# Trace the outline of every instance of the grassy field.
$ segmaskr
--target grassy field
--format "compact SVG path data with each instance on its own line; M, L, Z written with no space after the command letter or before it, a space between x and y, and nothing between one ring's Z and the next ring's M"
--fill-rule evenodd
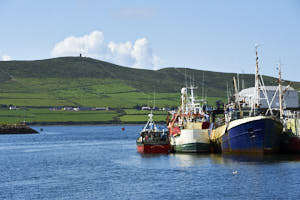
M125 115L120 118L122 122L146 122L148 120L148 116L146 115ZM167 115L154 115L153 119L155 120L153 121L160 122L165 122L166 120Z
M143 111L132 109L127 109L120 113L120 110L117 111L113 110L103 111L105 110L95 111L68 111L60 110L52 111L48 109L38 109L36 108L12 110L5 109L1 108L0 111L0 122L5 123L10 123L14 124L19 123L23 123L24 121L29 124L63 124L63 123L67 124L72 122L72 124L81 123L93 123L97 124L108 123L131 123L135 122L140 123L146 122L148 119L148 115L151 111ZM154 120L159 122L165 121L167 113L166 111L154 111Z
M0 93L0 104L8 106L9 104L15 105L20 109L16 110L8 110L8 108L4 108L0 109L0 122L11 123L19 123L24 121L25 118L26 123L36 124L75 123L142 123L148 120L147 115L151 112L146 110L137 110L132 108L137 105L141 106L144 105L153 106L153 93L147 94L142 92L130 91L132 89L127 87L127 92L118 92L118 86L115 86L115 89L105 94L101 93L91 93L87 95L83 92L74 92L72 88L64 88L60 91L59 87L55 90L53 85L53 95L44 92L36 93L18 93L14 91ZM156 101L155 103L157 107L175 107L179 105L180 94L176 93L163 93L155 95ZM102 107L109 107L113 109L109 111L65 111L59 110L55 111L51 111L47 108L42 107L62 107L64 106ZM162 122L166 120L167 111L154 111L154 120ZM208 102L213 105L220 98L208 97ZM64 91L64 97L62 95Z
M8 110L8 108L2 108L0 111L0 122L13 123L19 123L24 121L35 124L40 123L81 123L85 122L90 123L124 123L145 122L150 111L132 109L137 105L141 106L144 105L153 106L153 93L146 93L134 91L129 87L121 89L125 92L120 92L118 84L114 85L109 80L98 83L101 85L92 85L92 87L98 88L102 93L92 93L87 94L75 88L79 85L67 88L60 88L57 83L56 85L51 81L45 81L45 82L53 84L53 86L43 87L53 90L51 95L42 90L38 94L38 92L31 93L34 87L33 84L28 93L12 91L8 91L0 93L0 105L15 105L20 109L16 110ZM155 105L160 108L165 107L177 107L180 103L180 93L160 93L155 95ZM113 110L108 111L50 111L48 107L62 107L67 106L102 107L111 107ZM167 111L154 111L154 119L157 121L165 121L167 113ZM111 84L112 90L108 93L103 93L106 90L102 84L106 83ZM213 105L216 100L223 99L221 98L208 97L208 103ZM118 110L122 112L113 111Z
M182 87L186 85L186 79L190 83L193 75L193 83L200 88L194 93L199 97L202 93L201 89L204 85L203 95L207 97L208 104L214 106L216 101L221 100L225 102L227 82L231 91L233 91L232 82L232 77L237 75L234 73L224 73L182 68L166 68L158 70L151 70L128 68L89 58L67 57L50 59L33 61L0 61L0 104L2 108L0 111L0 121L4 121L12 123L22 122L25 115L25 120L30 123L81 122L110 123L108 122L122 123L141 122L147 120L147 111L139 111L132 109L138 106L153 106L154 92L155 90L156 107L163 108L161 107L176 108L180 103L180 91ZM107 111L81 111L77 112L65 111L58 111L52 112L45 108L52 107L65 107L63 106L90 107L109 107L113 110ZM254 82L254 74L243 74L239 76L245 83L245 87L253 86ZM159 111L154 113L157 121L165 121L166 112ZM264 79L266 85L276 85L276 78L265 76ZM27 108L26 110L8 111L7 105L14 105L20 108ZM300 82L295 82L291 85L296 89L300 89ZM203 74L206 78L202 81Z
M124 109L125 113L128 115L147 115L151 112L148 110L144 110L128 109ZM167 113L167 111L153 111L153 114L156 115L166 115Z
M104 94L86 94L84 93L81 95L74 93L74 96L71 95L73 92L66 89L65 91L59 91L51 95L44 93L20 93L13 92L11 93L0 93L0 105L8 105L12 104L18 107L49 107L72 106L95 107L127 108L132 108L137 105L142 106L142 105L153 106L153 93L133 92L114 93ZM177 107L180 103L180 93L164 93L162 94L156 94L156 99L155 103L156 107ZM224 98L211 97L207 97L208 104L215 105L216 100L220 100L224 101ZM63 92L65 96L61 96Z
M114 111L61 111L63 110L56 111L51 111L48 109L30 109L8 110L0 109L0 121L8 123L22 123L25 119L26 123L51 123L58 122L56 123L71 122L107 122L114 121L114 117L116 117L120 114Z
M126 114L120 117L120 119L121 121L126 123L127 122L146 122L148 119L148 115L151 111L147 110L126 109L124 109L124 110L124 111ZM154 121L159 122L165 122L168 112L166 111L153 111L152 110L153 116Z

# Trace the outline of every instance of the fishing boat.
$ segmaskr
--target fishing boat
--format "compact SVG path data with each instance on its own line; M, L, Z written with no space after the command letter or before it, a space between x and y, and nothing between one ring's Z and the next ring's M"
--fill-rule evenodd
M296 112L294 113L285 119L284 129L281 141L281 152L284 153L300 153L300 113L298 112Z
M282 124L275 118L271 116L254 116L240 119L236 119L229 122L227 129L222 136L222 152L243 153L275 153L279 151L280 145L280 135L282 131Z
M300 153L300 115L298 102L298 94L292 99L296 102L296 107L298 111L286 108L283 108L283 104L286 107L286 101L288 101L286 98L286 92L290 93L289 88L290 90L290 85L289 85L283 90L281 78L281 68L280 63L278 67L279 71L279 81L278 79L279 87L278 85L280 112L280 120L282 121L283 127L283 132L281 140L281 152L284 153Z
M201 105L200 101L195 99L193 90L197 88L191 85L188 89L187 87L181 89L181 106L179 107L177 112L170 113L172 117L167 122L170 135L170 141L172 148L173 152L198 153L205 153L210 151L209 129L210 125L210 120L208 115L205 110L205 106ZM188 90L190 90L190 95L188 95Z
M137 147L137 151L140 153L170 153L171 149L168 131L164 129L158 129L154 121L153 120L153 115L152 110L151 112L148 116L149 118L146 124L140 133L140 135L137 139L136 141Z
M259 73L258 63L257 48L256 49L256 65L255 84L255 88L252 88L253 93L249 95L250 101L245 101L244 97L239 96L235 78L234 79L235 94L225 107L225 124L216 128L212 132L212 136L214 136L215 141L220 141L222 152L239 153L275 153L279 151L280 147L280 139L283 127L281 122L273 113L267 94L262 77ZM267 109L261 109L261 99L264 99L268 106Z

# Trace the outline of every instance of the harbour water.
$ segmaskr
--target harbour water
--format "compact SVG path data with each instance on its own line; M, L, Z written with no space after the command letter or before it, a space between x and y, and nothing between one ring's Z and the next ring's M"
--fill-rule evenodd
M194 154L144 155L137 153L135 140L143 125L137 126L125 126L125 130L121 131L123 126L63 126L33 127L37 130L44 129L39 135L0 135L0 199L146 199L290 199L300 199L300 155L253 156Z

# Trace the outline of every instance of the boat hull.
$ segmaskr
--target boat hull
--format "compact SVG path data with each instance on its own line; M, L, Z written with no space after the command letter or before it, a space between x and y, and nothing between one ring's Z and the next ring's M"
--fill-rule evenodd
M281 152L286 153L293 153L297 154L300 153L300 135L299 137L300 129L300 119L298 118L294 119L288 119L287 123L287 127L288 131L283 134L281 141Z
M243 153L274 153L279 152L280 146L280 135L282 132L282 124L278 121L274 119L261 116L256 117L251 117L242 119L234 120L232 124L228 128L226 133L222 137L222 152Z
M216 153L221 153L222 151L222 136L225 134L226 130L226 124L222 125L218 127L213 128L210 135L211 148L211 152Z
M169 144L137 144L137 151L140 153L162 153L166 154L171 152L171 145Z
M180 135L172 136L171 141L172 148L175 152L190 153L205 153L210 152L210 143L208 135L208 129L182 129Z
M300 137L298 136L293 136L295 137L291 137L289 140L288 146L287 148L289 153L300 153Z
M192 153L206 153L210 151L210 144L204 143L187 143L189 144L176 145L175 144L173 148L175 152Z
M281 152L284 153L288 153L299 154L300 152L300 136L292 135L290 135L284 134L281 141Z

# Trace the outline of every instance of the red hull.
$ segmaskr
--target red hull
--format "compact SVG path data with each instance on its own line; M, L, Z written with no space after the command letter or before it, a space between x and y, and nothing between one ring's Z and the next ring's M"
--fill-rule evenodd
M156 144L158 145L152 144L145 144L147 145L141 144L143 145L137 145L137 151L140 153L170 153L171 151L171 146L169 144L163 145Z

